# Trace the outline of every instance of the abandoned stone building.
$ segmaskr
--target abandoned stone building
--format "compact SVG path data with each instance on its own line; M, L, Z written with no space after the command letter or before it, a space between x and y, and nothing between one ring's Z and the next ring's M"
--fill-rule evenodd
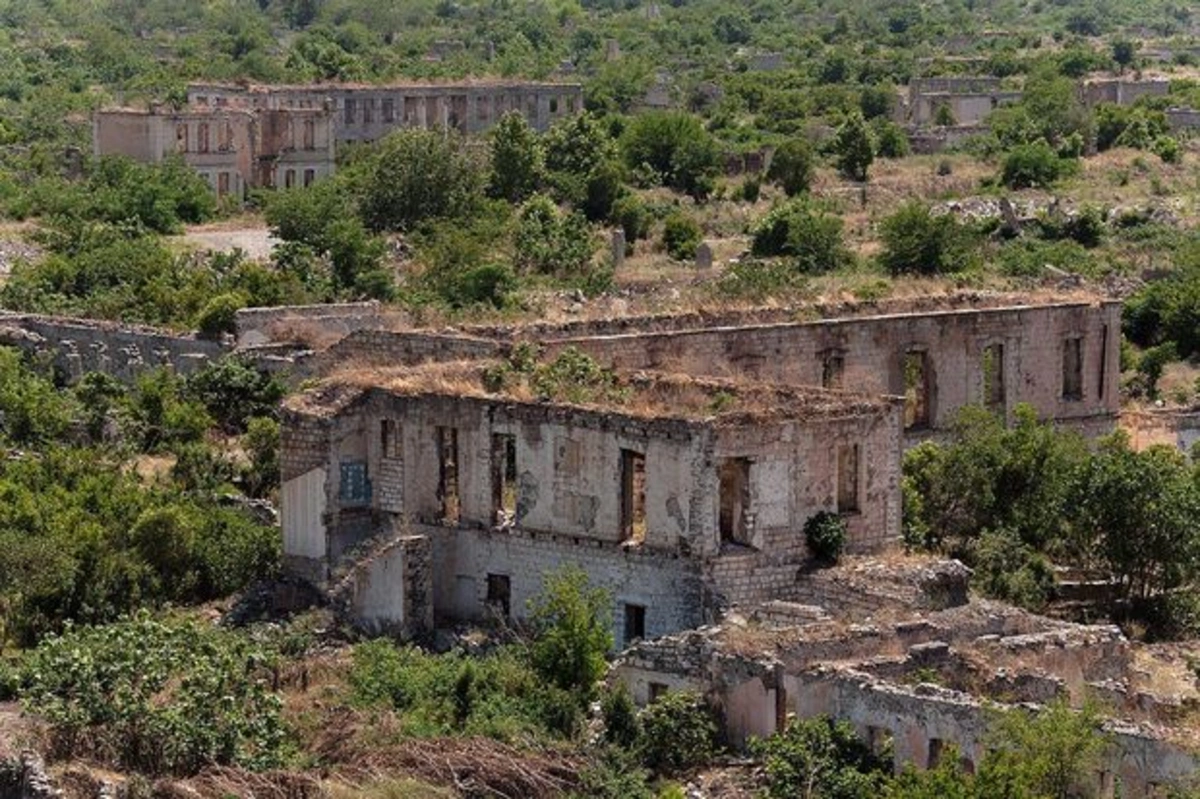
M720 711L728 738L735 744L782 729L789 717L846 719L878 754L890 750L896 766L934 767L954 752L964 770L972 773L992 744L990 733L999 712L1029 712L1058 699L1078 708L1089 700L1101 708L1108 740L1096 772L1078 794L1104 799L1166 796L1170 786L1190 785L1197 769L1194 724L1187 719L1200 696L1200 682L1191 663L1195 648L1159 648L1130 643L1116 627L1079 625L1035 615L1003 604L967 599L968 572L959 562L893 557L886 559L852 559L834 568L806 573L797 579L800 602L773 601L727 615L720 624L631 645L617 660L609 679L625 683L641 705L670 690L694 690Z
M177 154L206 180L219 197L244 198L248 189L307 185L334 172L334 137L330 113L321 106L311 109L252 109L191 107L177 110L156 105L147 110L111 109L98 111L93 118L93 148L96 156L123 155L145 163L158 163Z
M1120 302L1085 298L1036 303L1009 295L967 295L849 305L726 312L718 315L689 314L513 327L465 328L457 331L383 330L388 317L380 315L376 326L358 315L353 331L319 353L303 350L296 361L278 363L303 375L320 375L349 360L367 366L498 355L520 342L538 343L550 355L574 346L609 367L625 370L649 370L718 378L743 378L799 386L815 386L905 397L905 443L912 443L950 428L961 407L981 403L1009 415L1017 404L1029 404L1039 416L1093 435L1113 430L1120 411L1119 382ZM267 351L278 355L280 342L273 342ZM346 324L327 318L329 329Z
M986 76L914 78L909 82L907 94L901 95L901 102L896 109L897 121L919 129L937 124L944 114L952 126L978 126L998 107L1019 101L1022 95L1020 91L1004 88L1001 79Z
M617 640L657 636L700 625L728 606L786 596L807 556L802 527L818 511L841 513L847 522L850 551L876 551L899 537L900 399L827 390L678 377L642 372L621 377L621 396L602 402L535 401L516 392L485 388L489 362L439 364L375 373L365 385L337 378L286 406L282 448L284 553L289 570L346 597L353 615L368 628L419 632L433 620L481 619L498 607L503 616L521 617L547 572L564 563L577 563L614 597Z
M330 108L333 114L335 139L339 142L373 141L401 127L454 130L469 134L486 131L508 111L520 111L535 130L544 131L557 120L583 111L582 88L580 84L480 80L451 83L401 83L386 85L345 84L281 85L254 85L195 83L188 86L188 102L196 107L219 109L225 108L299 110Z

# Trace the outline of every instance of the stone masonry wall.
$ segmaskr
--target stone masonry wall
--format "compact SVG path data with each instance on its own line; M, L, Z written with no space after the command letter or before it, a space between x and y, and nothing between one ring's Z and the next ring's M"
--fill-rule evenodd
M1098 418L1112 425L1119 410L1119 357L1120 303L1082 303L855 318L710 329L673 331L549 340L549 355L568 346L578 346L605 364L626 369L649 369L719 377L741 376L799 385L821 385L825 359L831 352L843 358L843 385L861 392L904 395L906 386L905 365L906 353L925 353L928 373L929 422L934 429L949 427L960 408L983 400L985 349L995 345L1003 347L1003 401L1007 413L1022 402L1031 404L1041 417L1082 424ZM1080 398L1064 398L1064 349L1069 338L1080 341Z
M167 367L182 375L190 374L231 351L223 342L211 341L151 328L127 326L93 320L0 312L0 345L13 346L34 357L49 359L60 374L73 382L89 372L102 372L129 382L145 371L159 367Z

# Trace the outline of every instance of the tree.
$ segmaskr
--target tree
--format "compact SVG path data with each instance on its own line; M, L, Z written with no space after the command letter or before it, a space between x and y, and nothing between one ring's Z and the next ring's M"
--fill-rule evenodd
M532 665L543 677L565 690L589 697L607 668L606 656L613 646L611 614L611 597L607 591L590 585L586 574L579 566L570 565L546 575L542 592L530 602L530 617L535 630L535 638L530 650Z
M836 155L836 161L839 171L848 179L866 182L869 168L874 159L874 152L869 131L861 113L853 110L838 129L833 142L833 150Z
M1071 707L1068 700L1060 698L1055 700L1034 715L1018 708L1000 713L989 727L989 754L982 762L976 777L977 794L981 796L1035 796L1050 799L1073 799L1076 786L1092 779L1110 742L1100 728L1101 718L1095 704L1087 703L1078 712Z
M695 195L705 188L718 170L719 152L717 142L694 115L679 111L657 111L637 116L631 121L622 139L622 145L627 165L633 170L648 168L658 175L663 185Z
M1200 496L1182 455L1172 448L1156 446L1139 453L1131 449L1125 436L1117 434L1107 439L1082 473L1068 506L1073 509L1072 522L1076 550L1082 554L1092 553L1117 581L1121 598L1143 601L1184 584L1195 575L1199 551L1194 522L1200 512Z
M1033 143L1015 146L1004 158L1001 171L1001 182L1010 189L1034 188L1047 188L1053 185L1064 172L1063 160L1043 139Z
M477 202L481 194L483 174L474 159L468 155L457 138L433 130L403 129L389 135L355 172L354 183L360 194L360 213L365 224L373 231L408 230L427 219L456 217L467 213Z
M1113 60L1122 72L1132 64L1135 58L1136 52L1136 43L1128 39L1122 38L1113 41L1111 45L1111 51Z
M767 795L773 799L819 799L823 797L834 799L873 799L880 796L887 779L884 768L891 768L885 756L876 756L858 737L854 729L848 722L822 718L790 720L785 729L764 739L751 739L749 750L763 761L767 777Z
M789 197L808 192L814 172L814 159L812 151L807 142L799 138L791 138L778 147L772 157L766 177L779 185Z
M934 214L929 206L917 201L910 201L880 223L880 233L883 245L879 258L884 267L894 275L907 274L943 274L964 268L969 252L969 235L950 214Z
M697 222L689 216L679 213L675 213L668 217L664 224L663 239L664 247L670 256L678 260L689 260L695 257L696 252L702 240L702 232Z
M540 140L521 112L511 111L504 114L489 134L491 160L488 191L491 196L517 203L522 201L536 191L543 177L544 159Z
M520 210L515 241L515 252L517 265L524 270L561 277L577 276L585 272L595 250L594 241L586 221L578 212L563 214L547 196L535 194Z
M790 256L794 258L797 270L806 274L817 274L831 271L850 262L852 257L844 244L842 219L819 204L801 199L791 201L773 208L753 229L752 253L761 256Z

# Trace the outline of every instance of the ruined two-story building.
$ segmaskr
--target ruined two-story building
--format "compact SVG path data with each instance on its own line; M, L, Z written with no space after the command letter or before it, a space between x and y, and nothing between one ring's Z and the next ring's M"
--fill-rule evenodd
M361 326L306 364L329 382L288 406L283 433L283 515L285 560L291 572L319 584L369 628L416 632L438 621L479 618L495 607L519 618L548 570L573 562L613 595L617 640L660 635L699 625L729 607L793 597L799 574L810 564L803 526L821 510L842 515L847 524L849 552L876 551L898 541L900 531L899 463L904 446L950 431L960 408L980 404L1009 419L1018 403L1029 404L1040 416L1091 435L1112 430L1117 418L1119 303L1083 299L1036 304L1005 297L976 296L849 307L767 310L448 331L387 331ZM488 390L484 376L518 349L536 344L543 362L578 352L620 376L626 400L584 403Z
M107 109L98 111L93 117L93 149L96 156L123 155L144 163L159 163L170 157L179 157L205 179L218 197L231 197L242 200L250 188L288 188L309 184L334 172L334 130L330 112L322 106L309 109L261 109L192 107L177 109L155 104L148 109Z
M535 130L544 131L557 120L583 112L583 101L581 84L494 80L470 80L451 83L410 82L375 85L344 83L281 85L195 83L188 86L188 103L201 108L307 110L329 107L333 113L335 139L339 142L374 141L397 129L409 127L458 131L465 134L484 133L507 112L520 111Z

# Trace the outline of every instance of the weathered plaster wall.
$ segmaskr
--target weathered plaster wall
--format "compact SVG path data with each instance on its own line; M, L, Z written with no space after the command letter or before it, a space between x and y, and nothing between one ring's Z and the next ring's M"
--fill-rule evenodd
M843 386L854 391L903 395L905 390L904 359L907 352L927 353L930 377L930 421L933 428L948 428L960 408L983 400L985 348L996 343L1004 347L1004 404L1009 414L1017 403L1030 403L1041 416L1073 424L1099 419L1111 425L1119 411L1119 362L1120 303L1085 303L820 320L812 322L643 333L549 340L549 352L576 345L608 365L629 369L647 368L720 377L736 375L800 385L821 385L825 353L838 352L844 357ZM1072 336L1081 339L1081 400L1064 399L1063 343Z
M50 359L58 371L70 381L92 371L102 372L124 380L131 380L144 371L159 367L167 367L182 375L190 374L230 351L223 343L150 328L125 326L93 320L0 312L0 345L13 346L32 356Z

